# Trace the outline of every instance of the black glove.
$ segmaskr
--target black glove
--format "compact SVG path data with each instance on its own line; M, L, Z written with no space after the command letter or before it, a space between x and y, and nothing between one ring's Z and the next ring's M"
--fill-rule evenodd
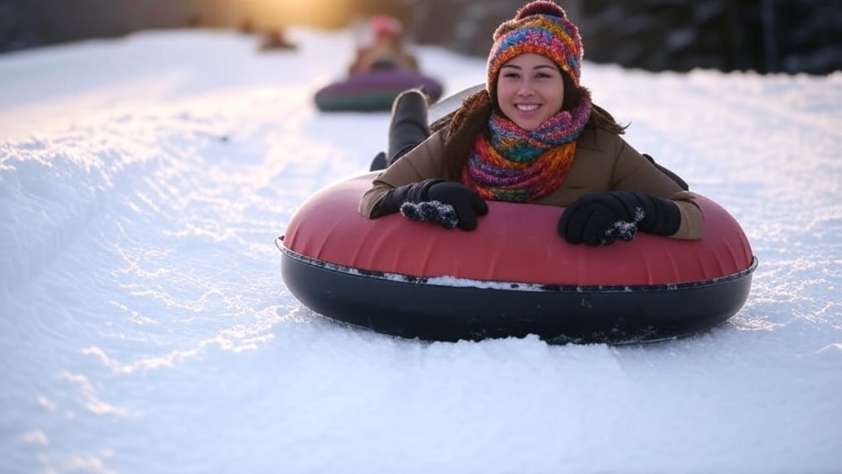
M447 229L452 229L458 226L460 221L454 206L434 200L435 201L423 201L418 203L408 202L404 202L400 208L400 213L411 220L422 222L435 222L440 224Z
M680 227L680 212L678 206L672 201L636 192L618 191L588 193L575 200L563 213L557 227L559 235L571 244L607 245L619 240L631 241L638 230L659 235L673 235Z
M464 230L474 230L477 226L477 216L487 215L488 209L485 201L469 188L457 182L434 179L428 179L423 181L397 187L391 190L378 204L374 210L372 216L376 217L401 211L404 216L414 220L437 222L449 228L459 227Z

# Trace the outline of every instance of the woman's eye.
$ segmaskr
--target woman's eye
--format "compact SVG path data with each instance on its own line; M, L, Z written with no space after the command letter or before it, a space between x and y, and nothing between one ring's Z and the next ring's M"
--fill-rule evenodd
M503 77L508 78L517 78L520 76L516 73L511 72L509 73L505 73Z

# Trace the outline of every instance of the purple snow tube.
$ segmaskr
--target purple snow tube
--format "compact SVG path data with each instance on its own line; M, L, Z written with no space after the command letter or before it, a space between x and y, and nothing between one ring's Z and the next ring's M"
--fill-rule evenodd
M407 89L416 88L423 88L430 97L432 101L436 101L442 94L442 85L436 80L421 74L415 71L391 69L392 70L377 70L366 73L351 75L347 79L333 83L319 90L315 96L315 103L321 111L389 111L396 96Z

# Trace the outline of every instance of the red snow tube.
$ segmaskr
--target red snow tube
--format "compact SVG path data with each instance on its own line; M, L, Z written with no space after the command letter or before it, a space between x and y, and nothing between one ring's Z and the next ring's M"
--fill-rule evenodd
M705 237L698 241L685 241L639 233L632 242L620 242L602 248L568 244L558 237L555 227L563 209L559 207L489 201L489 211L474 232L447 230L428 223L412 222L397 214L370 221L357 212L358 201L375 175L369 174L330 186L308 199L291 219L282 243L284 280L292 293L309 308L329 317L390 334L434 340L476 339L535 334L552 341L624 343L674 338L714 326L735 314L746 300L756 263L748 241L735 219L710 199L698 197L705 216Z
M315 101L318 108L323 111L390 111L394 99L403 91L413 88L422 87L433 102L442 95L442 87L439 81L410 70L389 69L387 70L377 70L367 73L351 75L347 79L333 83L319 90L315 96Z

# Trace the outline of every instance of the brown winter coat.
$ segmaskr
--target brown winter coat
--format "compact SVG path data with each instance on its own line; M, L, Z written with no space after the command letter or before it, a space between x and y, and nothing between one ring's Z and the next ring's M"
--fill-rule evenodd
M670 237L681 239L700 239L703 232L703 214L695 202L693 193L682 190L674 181L659 170L616 134L596 127L587 127L577 141L577 146L573 164L568 175L557 190L530 203L565 207L587 192L619 190L640 192L674 201L680 209L681 219L680 228ZM371 218L376 206L392 188L430 178L448 179L444 155L445 131L438 131L394 163L375 178L370 189L363 196L359 205L360 214Z

